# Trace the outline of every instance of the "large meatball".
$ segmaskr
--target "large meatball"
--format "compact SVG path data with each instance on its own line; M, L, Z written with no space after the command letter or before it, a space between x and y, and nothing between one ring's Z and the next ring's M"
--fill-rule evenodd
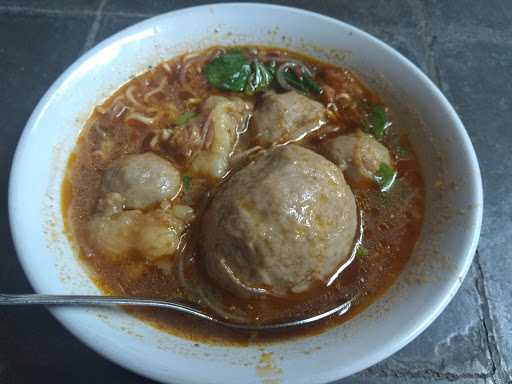
M388 149L372 136L361 131L350 134L338 136L325 142L322 146L321 151L327 158L339 166L349 179L356 181L374 181L381 164L385 164L389 167L393 168L393 161Z
M317 281L326 281L350 256L356 232L357 222L355 199L341 172L334 164L310 150L296 145L288 145L270 150L236 173L222 185L215 195L202 220L202 251L208 272L216 282L241 297L246 297L256 294L269 294L279 296L306 291Z
M125 207L129 209L141 209L146 208L164 199L174 197L179 191L181 187L181 180L179 171L168 161L152 153L128 155L113 162L105 172L102 181L102 189L103 193L119 193L124 199Z
M282 94L268 93L264 95L262 104L254 111L254 130L252 130L253 138L256 143L263 146L297 140L314 131L321 127L326 122L325 115L325 108L322 104L296 92L293 91Z

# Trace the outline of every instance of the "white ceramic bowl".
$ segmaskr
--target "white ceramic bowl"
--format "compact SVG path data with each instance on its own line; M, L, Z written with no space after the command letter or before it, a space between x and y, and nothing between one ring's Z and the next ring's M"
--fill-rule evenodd
M14 160L9 189L9 208L12 231L21 264L35 290L44 293L99 293L83 269L64 235L60 204L60 187L67 158L91 109L129 79L130 75L143 71L150 65L180 53L214 44L248 43L290 47L354 69L389 100L395 109L408 110L402 120L411 127L411 136L422 165L427 187L427 207L426 220L420 240L411 261L394 286L377 302L351 321L316 336L266 346L236 347L201 345L161 332L117 310L101 310L89 308L52 308L52 313L74 334L93 349L126 368L160 381L172 383L256 383L274 380L280 383L324 383L355 373L391 355L418 335L439 315L457 291L472 261L479 235L482 213L482 187L477 159L464 127L453 109L435 85L417 68L393 49L360 30L336 20L301 10L261 4L228 4L196 7L162 15L137 24L109 38L78 59L51 87L35 109L21 137Z

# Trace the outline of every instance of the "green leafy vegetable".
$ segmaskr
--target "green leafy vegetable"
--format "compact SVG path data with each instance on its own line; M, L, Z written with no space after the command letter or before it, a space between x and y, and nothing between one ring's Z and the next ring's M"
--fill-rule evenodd
M196 113L191 111L187 111L178 116L175 121L176 125L181 125L185 124L192 118L196 116Z
M276 60L271 60L264 64L257 59L251 60L239 50L231 50L224 54L215 58L209 62L206 68L206 72L209 84L220 89L235 92L245 92L248 96L268 89L276 76L282 88L289 90L294 89L306 94L313 93L319 95L324 91L321 86L314 80L310 71L304 64L295 61L284 63L278 71Z
M249 77L247 83L245 90L245 94L251 95L264 90L269 86L273 79L273 75L266 66L261 63L256 59L252 64L252 72Z
M273 77L275 76L277 69L277 64L275 60L272 60L265 64L265 66L266 68L272 76Z
M356 250L356 257L363 257L368 255L368 250L364 247L362 245L358 245L358 246Z
M397 172L385 163L381 163L375 177L377 182L379 185L382 192L386 192L390 189L396 178Z
M247 57L238 50L233 50L215 58L209 62L206 68L207 77L209 83L217 88L229 91L242 92L245 90L247 82L252 71L250 62Z
M303 73L303 82L306 86L308 88L314 93L318 95L322 94L323 90L318 83L316 83L312 77L305 73Z
M383 107L378 105L373 107L369 114L367 118L367 127L375 137L379 139L383 137L387 128L391 127L391 122L389 121L386 113Z
M185 191L189 189L190 187L190 180L191 180L190 176L186 175L185 175L182 177L183 187Z
M285 85L288 85L303 93L307 94L312 93L319 95L324 91L317 82L308 74L308 70L304 69L304 66L300 65L300 76L298 76L295 70L290 65L286 66L286 65L281 68L282 74L281 72L282 79L287 84L280 84L286 88Z
M309 93L308 89L304 83L304 82L299 79L292 70L287 69L283 71L283 76L287 84L300 91L304 93Z
M252 95L268 88L273 80L276 70L276 62L272 60L265 64L256 59L251 62L243 53L238 50L232 50L214 59L207 65L206 70L208 81L211 85L217 88L229 91L238 92L244 92L249 95Z

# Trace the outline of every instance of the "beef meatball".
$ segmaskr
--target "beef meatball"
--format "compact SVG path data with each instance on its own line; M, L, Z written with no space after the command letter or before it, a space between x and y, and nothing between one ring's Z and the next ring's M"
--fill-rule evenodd
M357 226L357 219L355 199L341 172L334 164L310 150L296 145L289 145L275 148L266 152L226 181L216 193L205 213L201 222L202 252L208 273L220 285L241 297L265 294L280 296L306 291L316 282L326 281L351 255Z
M325 116L325 108L322 104L296 92L292 91L281 94L270 92L264 95L262 104L254 111L254 122L253 139L258 145L265 146L297 140L321 127L326 121Z
M102 181L102 191L104 194L113 193L119 193L124 199L125 208L132 209L144 209L164 199L174 197L179 191L181 187L181 179L179 171L168 161L152 153L128 155L114 161L107 169L104 174Z
M357 182L364 181L374 181L381 164L384 164L393 169L393 161L388 149L372 136L361 131L356 132L348 135L342 135L329 140L322 145L321 152L330 160L339 166L348 178Z

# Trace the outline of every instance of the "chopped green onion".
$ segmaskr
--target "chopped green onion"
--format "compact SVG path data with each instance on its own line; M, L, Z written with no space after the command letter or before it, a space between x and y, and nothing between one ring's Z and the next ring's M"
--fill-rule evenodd
M366 248L359 244L356 250L356 257L364 257L368 255L368 250Z
M189 120L197 115L195 112L190 111L186 111L176 118L175 123L177 125L181 125L186 124Z
M375 176L376 180L380 187L381 192L386 192L390 189L396 178L397 172L385 163L381 163L377 172Z
M385 109L381 106L378 105L373 107L369 114L367 118L367 124L366 122L367 127L374 136L379 139L383 137L385 133L386 129L387 129L391 126L391 122L388 119Z
M190 187L190 180L191 180L190 176L186 175L185 175L182 177L183 187L185 191L189 189Z

